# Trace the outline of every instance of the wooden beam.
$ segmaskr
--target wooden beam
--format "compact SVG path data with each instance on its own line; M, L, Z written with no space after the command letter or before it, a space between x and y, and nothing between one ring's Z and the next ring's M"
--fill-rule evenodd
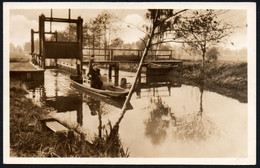
M78 23L78 19L73 19L59 18L55 18L45 17L44 21L57 22L61 22L74 23Z
M113 81L112 80L112 65L109 64L109 73L108 71L109 82Z
M31 52L33 55L34 51L34 31L35 30L31 29Z
M69 129L57 121L53 120L49 121L45 121L46 126L54 132L68 132L69 130Z
M118 86L119 84L119 63L116 63L115 66L115 86Z

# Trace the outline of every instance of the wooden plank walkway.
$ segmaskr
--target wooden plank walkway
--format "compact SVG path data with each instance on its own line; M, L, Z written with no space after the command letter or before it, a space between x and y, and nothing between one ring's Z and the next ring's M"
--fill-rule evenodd
M10 72L31 72L40 71L44 71L44 69L39 68L31 63L32 62L10 62L10 69L9 67Z
M134 63L138 64L140 62L138 61L129 61L127 60L123 61L125 60L117 61L111 61L101 60L97 60L93 62L96 62L94 63L103 64L109 64L124 63ZM167 63L171 64L174 63L181 63L184 61L180 60L158 60L156 61L151 61L151 63L164 63L162 64ZM89 60L85 61L83 61L83 64L88 64L89 62ZM149 63L147 62L145 62L144 65Z
M42 126L44 125L45 126L54 132L66 132L66 134L69 130L69 129L56 119L54 118L50 115L47 115L45 116L40 119Z
M49 121L45 121L46 126L54 132L68 132L69 130L69 129L57 121L53 120Z

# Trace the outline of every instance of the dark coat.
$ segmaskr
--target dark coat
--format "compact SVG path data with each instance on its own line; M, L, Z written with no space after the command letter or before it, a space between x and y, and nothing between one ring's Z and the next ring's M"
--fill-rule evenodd
M97 70L91 69L89 73L87 74L89 77L91 81L91 87L99 89L101 89L103 85L103 82L101 80L100 69L95 69Z

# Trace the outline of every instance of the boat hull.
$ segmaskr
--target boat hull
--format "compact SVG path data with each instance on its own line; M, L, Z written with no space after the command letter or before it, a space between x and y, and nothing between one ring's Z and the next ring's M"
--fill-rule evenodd
M89 86L79 83L76 81L72 79L71 80L72 84L78 88L87 92L94 93L92 94L104 95L106 96L120 98L125 97L127 96L129 91L128 90L117 87L111 86L105 86L103 91L103 89L99 89L93 88Z

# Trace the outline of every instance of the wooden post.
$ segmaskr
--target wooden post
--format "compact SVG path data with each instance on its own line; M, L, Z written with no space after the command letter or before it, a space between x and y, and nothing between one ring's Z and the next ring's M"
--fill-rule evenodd
M55 38L55 42L59 41L58 40L58 36L57 29L54 34ZM55 62L56 68L58 67L57 58L55 58Z
M109 58L108 56L107 61L111 60L111 54L112 50L109 50Z
M31 29L31 54L35 53L34 52L34 31L35 30Z
M83 121L83 117L82 108L83 110L82 106L82 99L83 99L81 94L80 98L80 102L81 104L78 106L77 111L77 121L82 127Z
M39 19L39 57L41 57L42 51L42 46L41 43L42 45L41 39L42 41L41 31L42 33L41 29L41 25L42 19L40 18L42 18L40 14ZM39 59L38 61L38 55L37 57L37 63L40 67L41 66L40 63Z
M114 53L112 49L111 51L111 56L110 61L114 61L114 57L113 53Z
M112 80L112 66L113 65L109 64L109 73L108 71L109 82L113 81Z
M118 86L119 84L119 63L115 63L115 86Z
M52 21L50 21L50 32L52 32ZM52 8L50 12L51 12L51 17L51 19L53 15L52 14L53 13Z
M78 17L77 28L77 41L79 44L79 58L78 58L80 62L80 66L79 69L80 67L79 74L77 75L82 75L82 71L83 67L82 63L83 61L83 50L82 52L83 44L83 26L82 28L83 19L80 17Z
M31 51L32 61L35 65L35 61L34 50L34 31L35 30L31 29Z
M143 64L143 67L145 67L145 84L147 84L147 74L148 64Z
M40 52L41 62L42 60L41 65L41 66L44 70L45 66L45 54L44 50L45 34L45 17L43 14L39 16L39 46Z

